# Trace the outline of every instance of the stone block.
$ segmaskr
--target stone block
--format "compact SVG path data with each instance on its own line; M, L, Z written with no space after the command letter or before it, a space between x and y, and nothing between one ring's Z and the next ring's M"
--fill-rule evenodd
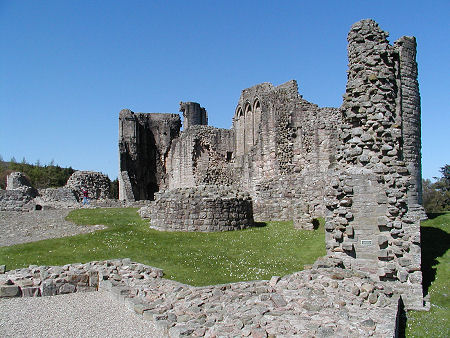
M57 294L58 289L53 280L45 280L44 282L43 280L41 287L40 286L42 296L53 296Z
M76 289L76 286L72 284L68 283L64 283L59 287L58 294L63 294L74 293Z
M280 278L279 276L272 276L269 282L269 284L272 288L273 287L279 282Z
M93 292L97 291L97 287L89 286L83 286L77 285L76 288L76 292Z
M18 297L21 295L21 291L18 285L0 285L0 298L7 298L14 297Z
M352 242L344 241L342 244L342 249L346 251L353 251L354 249L353 244Z

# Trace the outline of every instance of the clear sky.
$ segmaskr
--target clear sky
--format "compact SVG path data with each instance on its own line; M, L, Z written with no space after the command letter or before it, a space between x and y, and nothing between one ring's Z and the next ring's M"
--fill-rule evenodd
M180 101L196 101L208 110L210 125L229 129L241 90L262 82L272 82L275 86L294 78L298 81L300 94L306 99L321 106L340 107L345 90L347 65L346 38L350 26L359 19L374 18L389 35L391 43L403 35L416 36L418 43L419 80L422 103L422 129L423 177L440 176L438 168L450 163L450 30L449 25L450 1L391 1L261 1L230 0L222 1L106 1L80 0L30 1L0 0L0 155L7 161L14 157L18 161L48 163L52 160L61 166L71 166L75 169L101 171L113 179L118 175L118 112L126 107L136 112L178 112Z

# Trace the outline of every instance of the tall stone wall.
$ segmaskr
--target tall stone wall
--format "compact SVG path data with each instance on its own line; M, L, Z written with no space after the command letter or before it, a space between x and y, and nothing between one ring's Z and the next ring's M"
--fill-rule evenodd
M292 220L300 208L306 206L315 215L323 214L323 189L326 184L328 167L333 159L337 142L338 110L334 108L321 108L305 100L299 95L296 81L291 81L276 87L269 83L265 83L243 90L233 121L233 128L235 132L236 154L236 166L241 172L239 185L249 190L254 200L255 218L262 220ZM249 129L256 133L250 144L245 136ZM249 122L255 124L249 128Z
M155 114L135 113L130 110L124 109L119 115L119 199L129 201L151 199L155 198L153 194L166 186L166 172L165 165L166 159L172 140L179 136L181 125L181 121L178 114Z
M421 308L423 304L421 283L422 277L420 269L421 259L419 218L409 213L409 191L416 191L417 187L410 184L412 176L404 159L402 124L402 89L399 85L401 64L398 50L390 45L387 40L387 35L373 20L363 20L353 25L348 36L349 45L348 50L349 66L347 87L342 108L342 123L340 127L340 143L334 167L330 174L332 180L326 196L326 204L328 211L326 219L326 242L328 255L342 258L347 267L365 271L382 280L400 282L401 286L410 290L404 294L405 304L410 308Z
M235 181L235 173L232 166L234 145L233 144L233 131L206 126L194 125L181 133L180 137L174 140L168 155L166 164L168 187L170 189L185 187L194 187L200 184L231 186Z

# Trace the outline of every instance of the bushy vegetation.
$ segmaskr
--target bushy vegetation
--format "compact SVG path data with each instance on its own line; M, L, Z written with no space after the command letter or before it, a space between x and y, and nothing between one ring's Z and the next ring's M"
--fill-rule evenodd
M428 179L422 180L423 192L423 204L425 209L427 213L437 213L446 211L450 211L450 165L446 165L440 169L442 177L434 179L437 180L433 183Z
M52 239L0 248L0 265L5 263L8 269L25 267L31 264L42 265L62 265L70 263L129 257L134 261L164 269L165 277L193 285L203 285L261 279L269 279L274 275L284 275L301 270L305 264L311 264L320 256L325 255L325 244L323 223L316 231L294 230L292 222L268 222L247 230L211 233L163 232L150 229L148 222L141 219L135 209L81 209L70 212L68 219L78 224L107 224L108 229L86 234L63 238Z
M38 189L52 187L59 187L64 186L69 178L75 170L70 167L68 168L63 168L58 165L55 165L53 161L46 165L41 165L39 162L35 164L28 164L24 158L20 164L13 159L9 162L0 161L0 187L5 190L6 186L6 178L11 172L18 171L24 173L27 178L29 179L32 186Z

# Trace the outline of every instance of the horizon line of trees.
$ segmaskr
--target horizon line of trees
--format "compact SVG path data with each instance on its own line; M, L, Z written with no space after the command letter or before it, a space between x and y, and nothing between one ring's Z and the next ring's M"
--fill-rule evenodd
M58 187L64 186L69 178L75 171L72 167L65 168L58 166L60 165L55 164L53 159L49 164L43 165L42 166L39 160L34 164L27 163L25 157L19 164L13 156L9 162L3 161L0 156L0 187L5 190L6 186L6 177L12 172L18 171L24 173L29 180L33 187L39 189L43 188Z
M47 164L42 165L38 159L35 164L28 163L24 157L19 164L13 156L9 162L3 160L0 154L0 189L6 189L6 177L12 172L18 171L23 173L28 179L33 187L37 189L62 187L66 185L68 178L76 171L71 167L61 167L52 160ZM118 199L118 179L111 181L110 190L110 197L114 199Z

